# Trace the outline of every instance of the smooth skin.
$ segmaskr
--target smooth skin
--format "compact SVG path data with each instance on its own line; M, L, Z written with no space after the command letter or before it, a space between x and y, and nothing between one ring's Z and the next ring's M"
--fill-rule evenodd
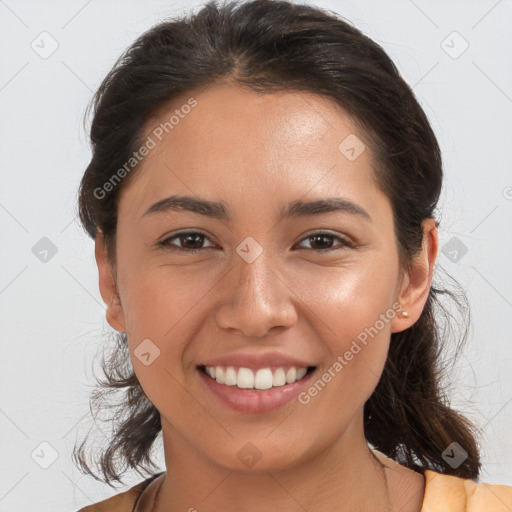
M321 512L328 510L361 511L385 510L386 491L382 468L371 454L363 432L363 406L377 385L385 364L391 333L407 329L419 318L427 299L438 249L438 236L434 219L425 219L423 248L407 274L400 269L390 201L376 185L372 152L369 146L352 162L337 148L350 133L366 140L350 117L331 100L314 94L294 91L261 94L227 81L189 93L162 110L146 125L146 136L193 95L198 105L146 156L133 180L122 190L119 201L115 267L109 265L101 232L95 242L101 295L107 306L106 319L115 330L127 333L133 367L145 393L161 414L166 470L155 511L254 512L264 510ZM352 341L397 302L409 313L407 318L395 315L306 406L295 400L276 410L260 414L242 414L227 407L206 390L196 367L207 359L235 353L254 354L279 352L316 365L314 383L350 346ZM419 512L424 494L424 477L410 469L386 469L393 511ZM229 222L186 211L169 211L144 215L152 204L175 193L226 203L232 215ZM280 208L291 201L343 197L367 211L371 219L344 211L279 220ZM235 250L250 235L264 250L256 260L248 264ZM160 349L160 356L146 367L133 352L147 338ZM247 468L236 454L250 441L262 456L254 466ZM174 235L186 228L206 236L184 239ZM331 232L327 238L310 238L321 229ZM166 249L156 245L174 236ZM200 249L192 254L182 248Z

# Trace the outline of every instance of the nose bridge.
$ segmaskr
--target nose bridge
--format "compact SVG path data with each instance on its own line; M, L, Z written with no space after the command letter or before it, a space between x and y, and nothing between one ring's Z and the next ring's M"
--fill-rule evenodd
M264 336L272 327L283 326L289 327L295 320L295 313L289 290L280 277L277 258L271 251L261 248L259 255L253 260L247 256L258 248L249 240L246 245L241 243L234 257L233 265L228 281L222 304L217 311L217 322L220 328L240 330L244 335L257 337Z
M275 295L276 280L281 284L280 280L275 276L278 272L274 259L269 250L265 250L253 262L247 262L242 258L235 265L240 291L248 293L242 293L242 297L246 299L256 300L268 303L272 301L272 296Z

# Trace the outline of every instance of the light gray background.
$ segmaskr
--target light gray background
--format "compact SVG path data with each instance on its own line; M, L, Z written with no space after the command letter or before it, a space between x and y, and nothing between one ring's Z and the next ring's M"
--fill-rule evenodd
M90 154L82 121L87 103L116 58L138 35L163 18L202 2L137 1L30 1L0 0L0 68L1 164L0 215L1 249L0 282L1 370L0 439L0 512L74 510L124 490L142 479L133 473L117 491L81 474L72 464L70 456L76 437L82 435L90 424L88 397L93 382L91 367L96 352L111 330L104 318L104 307L98 289L92 242L80 228L76 216L76 191ZM482 482L512 484L512 343L510 331L512 312L512 229L512 66L512 1L428 1L424 0L368 1L318 1L314 4L337 11L384 46L414 90L431 121L443 150L446 178L442 199L441 252L437 263L457 278L467 291L472 307L472 325L467 347L451 379L451 403L484 429ZM45 236L58 248L56 254L43 263L31 250ZM59 46L47 59L37 54L50 51L53 39ZM53 449L59 456L46 470L39 466L50 463ZM466 40L470 47L459 57ZM461 257L463 245L468 251Z

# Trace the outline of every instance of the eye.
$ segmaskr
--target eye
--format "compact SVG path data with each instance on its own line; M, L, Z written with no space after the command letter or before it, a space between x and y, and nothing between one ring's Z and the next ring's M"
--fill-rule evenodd
M301 242L305 241L310 240L310 249L316 252L325 252L335 250L343 249L347 247L351 248L354 247L354 244L346 239L332 233L324 231L320 231L312 234L305 238L301 240ZM335 240L342 242L338 245L341 247L332 246L332 242Z
M158 243L157 245L165 249L187 252L191 253L198 252L202 249L202 245L207 238L207 237L204 233L196 231L188 231L176 234ZM181 245L177 245L171 241L178 239ZM213 243L212 246L216 246Z
M207 247L203 247L204 242L209 239L204 233L197 231L188 231L179 233L167 238L156 244L163 249L190 253L199 252ZM348 247L353 248L354 244L339 236L329 232L323 231L319 231L308 236L302 239L301 242L309 240L309 249L318 252L324 252L342 249ZM339 241L338 247L333 247L331 243L335 240ZM178 240L180 245L173 242L174 240ZM212 244L208 247L215 247L215 244Z

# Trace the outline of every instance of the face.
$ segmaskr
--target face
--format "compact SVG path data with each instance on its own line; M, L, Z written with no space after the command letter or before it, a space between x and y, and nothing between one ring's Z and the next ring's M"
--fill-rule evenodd
M343 439L362 435L362 408L378 383L386 358L391 332L407 328L425 301L414 304L407 323L397 315L398 302L415 283L401 276L390 202L376 184L371 149L362 146L364 138L349 117L330 100L305 92L261 94L227 83L189 94L148 122L146 135L155 142L119 198L115 276L121 304L109 306L107 317L114 328L127 333L133 367L146 394L161 414L164 438L175 450L183 449L212 464L239 471L278 471L308 460ZM111 278L101 251L97 250L101 289L107 304L111 301ZM179 120L167 133L160 128L178 108ZM192 95L197 103L193 108L180 109ZM192 201L161 201L187 195Z

